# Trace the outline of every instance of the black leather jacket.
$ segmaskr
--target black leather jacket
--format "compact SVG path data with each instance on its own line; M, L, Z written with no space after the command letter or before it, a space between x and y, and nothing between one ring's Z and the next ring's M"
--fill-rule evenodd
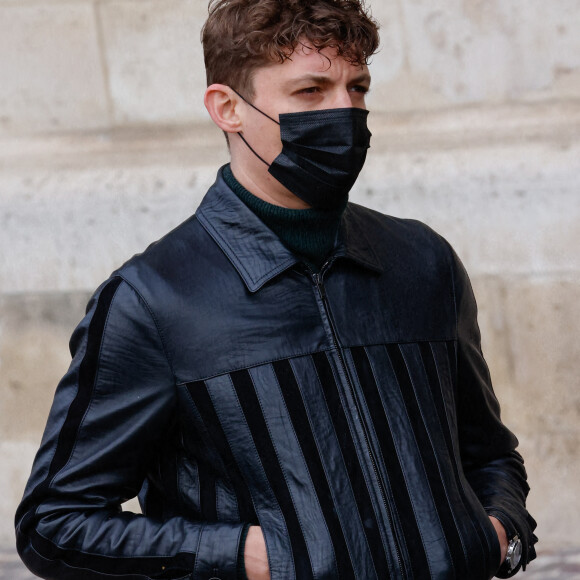
M72 365L58 388L38 456L17 517L18 549L31 571L50 579L236 579L241 534L248 522L263 526L273 580L390 579L486 580L497 572L500 557L499 542L487 514L494 514L523 539L525 564L534 556L533 521L525 510L526 477L515 437L500 421L499 409L481 353L474 298L463 267L446 242L419 222L390 218L351 203L345 211L338 248L319 273L310 272L231 191L219 176L194 216L113 274L96 292L71 340ZM145 516L120 511L120 504L139 493Z

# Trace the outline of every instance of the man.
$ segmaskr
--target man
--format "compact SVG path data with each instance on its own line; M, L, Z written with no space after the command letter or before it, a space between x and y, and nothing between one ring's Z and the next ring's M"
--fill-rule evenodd
M479 345L475 302L462 265L446 242L421 223L387 217L346 202L370 146L364 98L371 82L366 62L378 46L377 27L358 0L218 0L212 4L203 35L208 81L205 104L215 124L227 134L232 163L221 169L195 216L119 269L97 291L71 341L74 362L59 386L39 453L16 520L19 552L32 571L46 578L193 579L486 579L513 575L534 557L534 522L525 509L526 477L515 437L503 426ZM144 515L121 512L120 503L139 494Z

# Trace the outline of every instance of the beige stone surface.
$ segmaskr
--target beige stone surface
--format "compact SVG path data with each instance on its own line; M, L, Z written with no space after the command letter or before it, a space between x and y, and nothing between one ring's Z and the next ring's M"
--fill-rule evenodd
M462 105L470 103L561 98L577 98L580 92L580 7L578 0L556 0L548 4L539 0L502 2L498 0L449 0L442 2L428 2L422 1L373 3L373 12L383 27L382 34L384 41L382 51L375 59L375 85L371 101L375 108L389 111Z
M22 292L88 290L96 288L111 272L134 254L142 251L151 243L166 233L194 212L203 194L214 180L219 164L211 168L184 165L171 167L158 165L116 168L62 170L56 174L47 169L0 177L0 184L11 194L0 198L0 245L8 250L0 254L0 286L4 292Z
M479 317L483 340L483 347L492 375L497 395L502 405L504 422L519 436L521 451L525 458L531 486L529 506L538 522L538 533L546 547L577 545L580 504L578 497L578 483L580 479L580 392L577 385L580 372L580 342L576 339L580 325L580 275L481 277L473 280L480 309Z
M72 332L82 317L89 297L88 293L72 294L59 294L42 293L26 295L4 295L0 299L0 440L23 440L39 442L49 408L58 382L70 364L68 341Z
M0 70L3 80L0 90L0 131L12 134L127 125L182 123L208 118L200 98L205 82L199 33L207 12L206 0L54 0L48 3L37 0L5 0L0 5ZM556 0L549 4L536 0L510 2L471 0L448 0L441 2L371 2L373 13L381 25L382 49L373 59L374 87L368 102L377 111L412 111L478 103L575 99L580 93L580 36L574 32L580 28L580 6L578 0Z
M107 125L109 121L106 90L99 50L93 4L86 2L69 3L55 2L5 2L0 4L0 117L0 135L90 129Z
M0 473L0 522L0 546L15 546L14 517L16 508L21 499L29 475L32 462L38 446L38 442L27 441L20 439L13 441L0 439L0 459L2 466ZM12 580L11 578L3 577L7 580ZM0 579L2 577L0 569Z
M115 125L143 123L179 123L208 118L203 103L203 93L205 89L205 75L200 37L200 30L207 14L207 4L198 0L110 0L98 4L98 10L101 18L112 105Z

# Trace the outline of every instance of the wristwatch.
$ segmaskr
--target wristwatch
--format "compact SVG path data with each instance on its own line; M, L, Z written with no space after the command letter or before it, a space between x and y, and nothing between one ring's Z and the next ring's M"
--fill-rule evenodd
M505 563L507 568L507 572L510 573L519 565L521 559L522 553L522 542L517 534L513 536L509 542L508 547Z

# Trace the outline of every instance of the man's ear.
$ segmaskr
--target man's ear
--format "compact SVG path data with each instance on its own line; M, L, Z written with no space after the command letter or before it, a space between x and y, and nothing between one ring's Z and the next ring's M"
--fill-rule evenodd
M242 127L241 119L238 114L237 109L240 99L232 89L226 85L218 84L212 84L206 90L204 100L205 106L215 124L226 133L236 133L240 131Z

